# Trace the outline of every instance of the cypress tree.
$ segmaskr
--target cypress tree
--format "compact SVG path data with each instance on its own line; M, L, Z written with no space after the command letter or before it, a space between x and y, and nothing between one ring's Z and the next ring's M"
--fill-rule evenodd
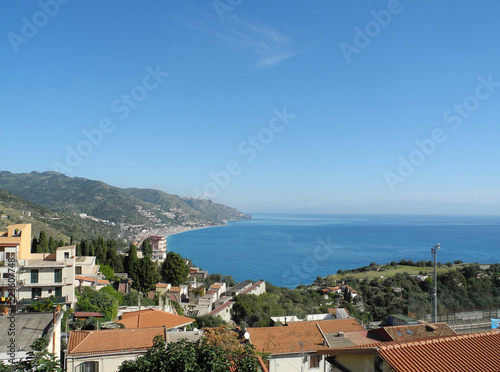
M46 232L44 231L40 231L39 236L38 242L37 253L45 253L49 252L48 240L47 239Z

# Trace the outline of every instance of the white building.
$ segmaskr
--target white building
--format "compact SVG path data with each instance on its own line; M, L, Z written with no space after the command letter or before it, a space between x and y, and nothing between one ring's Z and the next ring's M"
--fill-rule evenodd
M21 309L32 304L35 301L51 297L55 297L55 304L66 305L66 309L73 307L75 303L75 292L74 288L75 272L75 262L76 246L58 247L55 253L32 253L30 259L24 260L18 260L19 272L18 302Z
M152 259L155 260L159 260L161 261L166 259L167 249L167 242L165 237L159 236L149 236L148 238L152 246Z

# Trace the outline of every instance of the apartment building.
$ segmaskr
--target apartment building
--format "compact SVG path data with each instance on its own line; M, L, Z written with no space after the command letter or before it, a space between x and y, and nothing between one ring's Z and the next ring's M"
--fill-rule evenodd
M74 286L75 272L76 246L59 247L54 253L31 253L31 224L8 225L7 231L0 233L0 272L2 276L0 284L1 299L4 303L13 301L17 302L17 310L23 310L36 301L55 296L55 304L69 308L73 307L75 302ZM9 296L10 288L15 288L11 291Z
M155 260L164 260L166 259L167 251L167 242L165 237L161 236L149 236L148 239L149 239L152 246L152 259Z

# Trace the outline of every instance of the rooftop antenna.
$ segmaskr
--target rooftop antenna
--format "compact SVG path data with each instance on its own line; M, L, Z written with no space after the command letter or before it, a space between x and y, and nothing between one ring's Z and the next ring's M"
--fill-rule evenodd
M437 252L440 248L440 244L438 243L437 245L431 248L431 253L433 254L434 274L433 280L434 282L433 305L433 323L437 323L437 265L436 260L437 256Z

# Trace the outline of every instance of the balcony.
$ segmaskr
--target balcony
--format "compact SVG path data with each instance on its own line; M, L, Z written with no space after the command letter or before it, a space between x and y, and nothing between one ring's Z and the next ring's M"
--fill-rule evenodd
M65 277L58 281L53 280L55 279L48 280L45 278L42 280L39 279L38 282L34 283L29 280L25 282L23 281L22 281L24 286L29 287L57 287L62 286L71 285L75 282L73 280L66 277Z
M32 305L38 302L43 302L46 300L51 299L54 304L63 304L67 302L67 297L65 296L63 297L51 297L34 299L30 298L25 298L19 301L20 304L27 305Z
M19 260L19 265L27 269L36 268L62 268L67 267L74 266L75 260L74 258L68 258L61 261L39 260Z
M12 282L11 280L9 283L9 279L7 279L3 278L5 279L0 279L0 287L8 287L10 282L11 284ZM24 280L15 280L13 283L17 285L17 287L21 287L24 286Z

